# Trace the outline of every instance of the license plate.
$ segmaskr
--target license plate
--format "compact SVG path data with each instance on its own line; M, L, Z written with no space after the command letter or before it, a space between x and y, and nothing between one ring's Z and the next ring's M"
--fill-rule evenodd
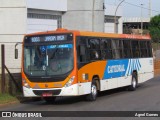
M52 93L42 93L43 98L44 97L47 97L52 96Z

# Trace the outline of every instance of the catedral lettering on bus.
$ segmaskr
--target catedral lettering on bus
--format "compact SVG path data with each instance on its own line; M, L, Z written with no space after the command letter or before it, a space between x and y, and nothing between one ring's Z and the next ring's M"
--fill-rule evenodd
M124 65L115 65L113 66L108 66L108 73L123 72L124 70L125 72Z
M146 81L153 78L153 58L152 54L151 41L149 36L142 36L119 34L100 33L94 32L88 32L72 30L62 29L58 29L55 31L51 31L29 34L24 37L23 45L22 66L22 78L23 92L25 97L43 97L47 102L54 101L57 96L76 96L85 95L88 100L92 101L96 100L97 95L99 91L103 91L126 86L131 90L136 90L137 85Z

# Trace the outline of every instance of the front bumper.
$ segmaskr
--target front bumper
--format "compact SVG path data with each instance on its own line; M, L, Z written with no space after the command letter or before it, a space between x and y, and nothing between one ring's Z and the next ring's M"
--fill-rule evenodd
M75 85L71 85L70 87L57 88L43 89L37 89L27 88L23 86L23 91L24 97L43 97L43 93L51 93L53 97L54 96L78 96L78 84L73 84Z

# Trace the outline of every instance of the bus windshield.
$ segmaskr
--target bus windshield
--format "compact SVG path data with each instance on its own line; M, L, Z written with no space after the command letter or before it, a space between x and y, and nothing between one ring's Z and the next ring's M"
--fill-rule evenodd
M66 74L72 70L73 68L73 44L53 44L51 45L43 45L25 46L24 49L24 71L27 75L35 77L45 77L56 76Z

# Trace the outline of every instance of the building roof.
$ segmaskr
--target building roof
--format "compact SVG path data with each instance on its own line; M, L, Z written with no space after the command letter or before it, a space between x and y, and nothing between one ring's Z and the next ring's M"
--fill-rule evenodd
M38 9L46 10L61 11L67 11L67 0L27 0L27 8Z
M136 23L139 22L137 23L141 22L141 17L132 17L130 18L123 18L123 22L126 23ZM145 22L150 22L150 18L142 18L142 21Z

